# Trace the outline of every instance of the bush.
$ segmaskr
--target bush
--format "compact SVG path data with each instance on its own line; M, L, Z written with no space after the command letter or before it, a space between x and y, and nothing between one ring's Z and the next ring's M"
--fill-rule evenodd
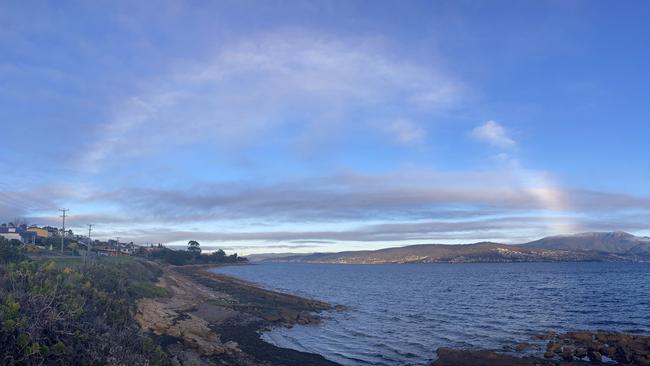
M4 264L12 262L16 262L25 259L21 249L22 243L17 240L8 240L4 237L0 237L0 263Z
M0 267L0 357L3 365L165 365L170 363L165 353L149 338L141 333L132 316L137 298L159 295L152 282L160 272L156 266L139 260L119 261L103 260L91 267L58 265L54 262L23 261Z

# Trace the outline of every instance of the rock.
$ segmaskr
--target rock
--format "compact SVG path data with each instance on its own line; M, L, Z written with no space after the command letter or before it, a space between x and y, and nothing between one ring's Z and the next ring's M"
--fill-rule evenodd
M238 343L237 343L233 341L229 341L223 344L224 348L229 352L241 352L241 350L239 347Z
M551 341L548 342L547 347L547 354L548 352L553 353L560 353L562 348L562 346L559 342L551 340Z
M520 343L514 346L515 351L520 352L521 352L527 349L531 346L529 343L527 343L523 342L525 343Z
M636 364L640 366L650 366L650 358L644 357L645 356L641 356L637 358L635 358L635 360Z
M619 362L622 363L631 363L633 359L633 357L631 353L627 348L621 345L620 345L616 347L616 354L614 355L614 359Z
M179 312L170 307L168 303L157 301L153 299L143 299L138 304L135 316L135 319L143 329L147 329L158 335L167 335L181 339L184 344L194 350L199 354L205 356L217 355L225 352L226 350L220 342L218 335L211 331L206 321L196 316Z
M539 360L527 358L521 358L497 353L489 351L475 351L451 349L442 347L437 350L438 359L430 364L430 366L533 366L539 364Z
M551 340L556 338L557 336L558 335L554 332L547 332L546 334L534 336L533 338L535 339L544 340Z
M570 332L563 335L563 338L567 338L580 343L588 343L592 341L594 337L592 333L590 332Z
M566 361L571 361L573 360L573 356L574 350L573 348L569 346L565 346L562 350L561 353L561 357Z
M589 359L591 362L600 363L602 362L602 354L597 351L590 350L587 355Z
M603 354L610 358L613 358L616 353L616 347L610 346L603 348Z
M587 356L587 349L586 349L582 347L577 347L574 352L574 356L579 359L581 359Z

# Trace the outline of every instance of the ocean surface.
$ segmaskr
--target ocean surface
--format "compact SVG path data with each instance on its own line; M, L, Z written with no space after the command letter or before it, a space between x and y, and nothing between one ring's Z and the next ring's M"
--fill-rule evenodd
M275 329L263 335L264 339L276 345L319 354L344 365L424 365L435 357L435 350L441 346L506 350L521 342L532 342L536 345L529 352L541 352L543 341L533 341L532 337L549 331L592 330L598 329L650 334L650 265L606 263L501 263L495 264L339 265L335 264L263 264L220 268L215 271L258 283L263 287L347 306L347 311L325 313L323 324Z

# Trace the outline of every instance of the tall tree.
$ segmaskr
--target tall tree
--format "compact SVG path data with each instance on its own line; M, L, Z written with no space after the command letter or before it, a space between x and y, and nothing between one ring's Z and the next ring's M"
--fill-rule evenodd
M188 246L187 248L188 252L192 253L196 256L198 256L201 254L201 250L199 242L195 241L196 240L192 240L188 242Z

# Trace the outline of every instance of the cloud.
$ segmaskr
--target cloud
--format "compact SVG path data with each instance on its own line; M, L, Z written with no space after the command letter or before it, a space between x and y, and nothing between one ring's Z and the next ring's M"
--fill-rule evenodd
M256 244L231 246L228 248L247 249L261 248L265 250L272 248L315 248L321 243L349 243L353 242L370 243L390 243L394 246L403 243L438 243L443 244L466 243L489 240L511 243L521 243L536 239L544 232L554 225L562 223L564 218L560 217L550 218L545 216L523 215L522 216L488 217L465 221L448 221L434 220L418 222L401 222L385 224L360 225L354 228L343 230L332 230L310 231L301 230L285 231L242 231L238 232L170 230L162 227L148 229L126 230L118 233L122 238L134 237L141 241L166 243L181 242L193 239L210 243L226 243L247 242ZM580 229L586 231L619 230L643 230L648 228L641 222L625 222L607 221L588 219L581 224ZM311 245L274 244L274 243L318 243ZM323 244L319 250L327 250L330 245Z
M358 123L358 115L365 115L370 118L389 109L403 111L405 119L394 122L391 128L398 130L397 139L405 144L423 139L424 130L407 121L409 113L433 113L457 104L463 97L463 84L431 65L423 66L395 57L377 41L363 38L345 39L332 37L303 30L292 30L256 36L221 46L203 62L178 64L169 75L149 82L147 87L115 106L113 116L95 131L95 138L83 160L86 165L100 166L114 156L152 154L161 147L205 141L215 142L218 146L251 145L277 131L282 131L282 138L287 141L309 139L314 135L335 134ZM145 143L136 136L147 136Z
M525 187L521 187L516 177L507 178L500 173L446 173L402 172L398 174L375 176L349 174L299 180L263 185L238 182L213 184L200 184L175 189L129 188L97 193L91 200L114 202L141 217L170 222L224 220L253 218L283 222L309 222L378 219L396 216L418 218L430 216L435 210L437 215L452 213L457 214L462 208L501 209L534 209L540 207L537 197Z
M383 175L342 174L267 184L244 182L194 184L172 188L126 188L104 191L86 189L81 194L65 187L49 192L51 202L67 201L69 207L80 207L70 212L68 226L81 229L86 223L98 223L96 237L120 237L140 243L149 242L173 243L195 239L215 243L252 241L251 245L272 242L279 245L322 244L325 248L334 247L341 242L373 243L448 242L490 240L526 241L543 235L590 230L647 230L647 220L650 215L650 198L621 194L562 188L543 172L507 169L503 170L456 173L435 172L418 169ZM59 219L54 211L50 216L31 216L29 222L58 225ZM45 192L25 190L20 198L33 197L38 200Z
M489 120L483 124L474 128L471 133L472 137L480 141L485 142L493 146L501 148L510 148L516 146L516 142L509 136L505 128L493 120Z
M518 215L524 212L536 212L550 217L564 217L565 223L572 221L566 216L576 213L598 213L632 210L650 210L650 199L617 194L564 189L541 172L500 170L491 172L443 173L418 170L384 175L345 174L267 184L254 184L242 182L196 184L172 189L152 188L124 188L111 191L95 192L85 198L87 202L98 204L111 203L132 216L115 218L114 223L123 224L131 220L142 223L183 223L246 220L272 225L280 223L300 224L354 222L373 220L409 220L436 219L450 221L472 220L481 217ZM109 224L111 216L91 216Z
M426 131L415 123L409 120L403 119L398 119L389 123L384 126L384 132L392 138L393 138L395 142L405 145L418 145L422 143L426 137Z
M56 184L41 185L29 188L18 188L10 186L5 183L0 183L0 219L9 220L16 218L25 218L26 216L45 211L52 211L56 212L60 207L60 202L66 199L75 199L81 197L72 187Z

